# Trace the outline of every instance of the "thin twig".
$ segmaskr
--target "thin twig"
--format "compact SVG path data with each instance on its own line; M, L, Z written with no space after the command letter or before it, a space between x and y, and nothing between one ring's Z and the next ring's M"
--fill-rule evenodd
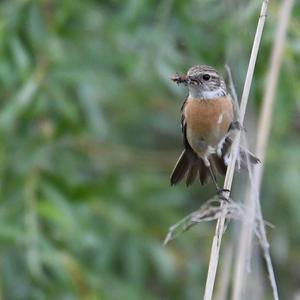
M273 296L275 300L279 299L277 287L269 250L269 244L267 240L266 232L261 210L259 199L259 192L261 185L264 164L266 152L267 143L269 136L276 90L280 67L282 62L282 57L284 44L290 15L292 10L293 0L285 0L282 5L279 21L269 68L265 90L263 105L259 120L256 150L256 154L261 158L262 164L254 166L251 182L251 186L247 200L249 204L250 214L256 214L258 222L258 233L263 251L272 288ZM241 242L237 260L233 293L233 299L237 300L241 299L246 266L245 263L245 258L250 255L251 247L251 242L253 231L248 228L244 225L241 231L240 238ZM245 236L248 241L243 243Z
M253 45L249 63L246 77L242 96L241 101L241 106L239 116L239 120L240 124L243 124L246 109L253 76L255 65L260 43L265 22L268 5L268 0L263 1L260 16L258 23ZM212 245L209 266L205 289L204 300L211 300L216 276L217 267L218 265L220 248L223 234L227 211L225 202L222 206L224 208L222 216L218 219ZM226 175L224 183L224 189L231 189L232 183L235 167L240 141L240 132L238 132L234 141L232 151L230 164L228 166Z

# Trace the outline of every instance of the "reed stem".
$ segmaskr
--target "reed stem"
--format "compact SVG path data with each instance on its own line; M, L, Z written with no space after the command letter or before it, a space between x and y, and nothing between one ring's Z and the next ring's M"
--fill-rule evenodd
M243 124L245 114L250 90L256 61L260 44L261 39L266 17L268 6L268 0L264 0L262 4L261 10L253 45L243 90L239 115L239 120L240 124ZM206 283L204 296L204 300L211 300L212 298L216 275L219 259L220 248L222 239L227 212L227 203L222 204L223 209L223 213L219 219L218 219L212 244L208 271ZM230 190L232 185L233 178L240 142L240 132L238 132L234 140L232 149L231 160L228 166L226 175L224 183L224 189ZM229 197L229 193L228 193L224 195Z

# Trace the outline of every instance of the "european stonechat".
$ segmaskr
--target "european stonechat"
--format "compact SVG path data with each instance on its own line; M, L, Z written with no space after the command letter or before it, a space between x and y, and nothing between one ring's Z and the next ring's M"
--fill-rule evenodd
M186 176L186 185L188 186L193 183L198 175L200 180L201 184L205 184L211 178L215 184L218 191L220 191L216 179L217 172L223 175L227 174L226 173L232 142L232 137L230 132L235 129L241 129L238 122L234 120L233 100L227 90L225 82L221 75L212 67L205 65L196 65L189 69L186 76L176 76L171 79L177 83L183 83L188 86L189 94L182 106L181 111L181 125L183 136L184 149L179 158L175 166L170 179L172 186L181 181ZM240 149L240 156L244 161L247 154L252 163L257 163L259 160L253 155L244 149Z

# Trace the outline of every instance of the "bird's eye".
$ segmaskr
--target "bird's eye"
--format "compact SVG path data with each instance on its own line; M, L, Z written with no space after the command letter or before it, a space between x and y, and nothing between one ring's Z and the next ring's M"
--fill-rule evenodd
M210 79L210 75L208 74L204 74L203 76L203 80L208 81Z

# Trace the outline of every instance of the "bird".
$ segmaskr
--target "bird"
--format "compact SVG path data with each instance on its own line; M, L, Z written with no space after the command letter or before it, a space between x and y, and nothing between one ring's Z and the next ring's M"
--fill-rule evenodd
M211 66L205 65L195 65L189 69L185 76L176 75L170 79L179 84L184 83L188 88L189 93L181 108L181 125L184 149L178 159L172 172L170 179L171 185L175 185L185 178L187 186L191 185L198 176L202 185L208 183L211 179L214 183L219 194L224 190L220 188L217 182L217 174L225 175L229 161L229 156L233 140L233 131L242 129L241 125L235 118L233 101L230 94L227 90L225 81L219 72ZM239 152L239 156L245 166L245 164L247 154L251 163L258 163L259 159L245 149L240 147Z

